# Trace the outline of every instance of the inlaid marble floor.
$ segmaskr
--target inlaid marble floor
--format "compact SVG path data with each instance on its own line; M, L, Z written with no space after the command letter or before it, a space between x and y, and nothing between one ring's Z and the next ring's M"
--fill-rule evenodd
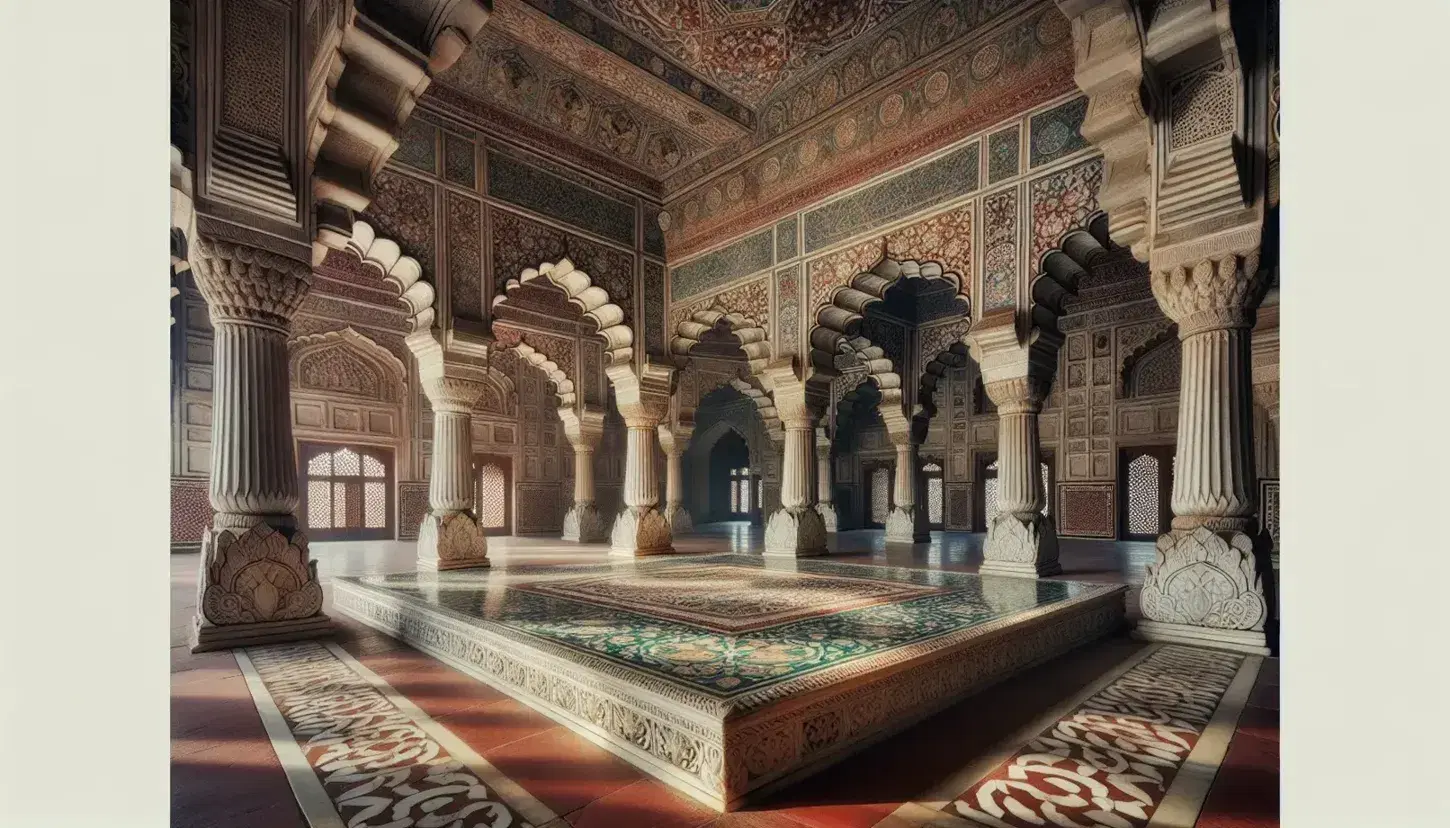
M1082 649L1000 684L745 811L720 816L668 788L541 714L401 643L334 613L341 652L380 682L400 705L418 711L458 749L483 759L556 819L550 826L781 826L966 825L953 802L986 772L963 776L990 756L1008 760L1032 738L1052 730L1053 716L1068 715L1094 693L1113 691L1106 682L1148 653L1144 644L1120 636ZM189 655L184 642L195 604L196 555L172 555L172 789L174 826L262 826L292 828L307 825L236 657L229 652ZM1267 659L1254 677L1196 824L1204 828L1278 825L1278 660ZM833 538L833 560L969 572L979 565L982 535L935 533L932 542L905 549L885 548L880 532L845 532ZM1152 544L1063 541L1064 579L1138 584L1153 555ZM313 550L326 591L333 576L411 571L415 547L410 542L314 543ZM494 565L603 562L604 546L585 548L551 539L495 538L490 540ZM760 548L761 529L726 523L676 541L680 552L748 552ZM931 791L946 792L919 817L921 804ZM1129 615L1135 612L1136 594L1128 595Z

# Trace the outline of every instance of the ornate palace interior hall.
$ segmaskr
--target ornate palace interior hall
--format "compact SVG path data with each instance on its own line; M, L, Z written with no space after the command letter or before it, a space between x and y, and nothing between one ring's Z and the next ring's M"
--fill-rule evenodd
M1204 0L172 0L171 230L172 825L361 826L1257 826L1278 824L1279 106L1277 2Z

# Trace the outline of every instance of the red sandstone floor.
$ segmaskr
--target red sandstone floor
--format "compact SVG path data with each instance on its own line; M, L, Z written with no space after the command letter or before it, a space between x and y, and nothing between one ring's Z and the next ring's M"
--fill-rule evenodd
M1144 645L1125 637L1104 641L1018 675L747 810L721 816L667 787L539 713L401 643L336 614L342 647L563 818L556 826L771 828L868 828L972 762L986 749L1076 693ZM234 658L229 652L191 655L183 642L194 607L196 554L172 557L172 825L176 828L307 828ZM1198 821L1199 828L1255 828L1278 825L1278 658L1265 662ZM882 553L874 533L844 533L840 539L842 557L904 566L972 570L980 561L980 536L951 534L905 552ZM1151 555L1151 545L1066 542L1062 556L1067 578L1136 583ZM323 578L365 570L396 570L411 567L411 543L315 544L314 554ZM556 541L497 539L493 554L504 562L578 561L589 554ZM681 542L682 551L749 547L755 534L737 532Z

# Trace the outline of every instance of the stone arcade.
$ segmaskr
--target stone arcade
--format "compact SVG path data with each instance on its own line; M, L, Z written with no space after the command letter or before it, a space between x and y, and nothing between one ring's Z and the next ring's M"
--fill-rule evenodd
M939 713L961 724L962 701L1066 653L1137 643L1133 657L1096 675L1105 695L1176 681L1204 712L1179 748L1160 750L1162 778L1129 791L1085 758L1076 805L1041 778L995 789L986 775L932 806L969 825L1041 825L1023 814L1084 814L1115 801L1123 825L1144 826L1218 710L1240 709L1275 641L1278 552L1278 46L1276 2L1095 0L689 0L172 0L173 553L197 581L187 648L236 651L306 822L360 813L306 744L307 671L339 671L493 793L498 808L537 824L569 814L447 720L367 666L375 653L411 644L429 665L533 709L715 811L760 806L830 776L821 769ZM426 777L446 813L484 795L445 793L438 767L396 757L400 774L374 795L400 814L422 813L406 792ZM363 756L365 736L339 743Z

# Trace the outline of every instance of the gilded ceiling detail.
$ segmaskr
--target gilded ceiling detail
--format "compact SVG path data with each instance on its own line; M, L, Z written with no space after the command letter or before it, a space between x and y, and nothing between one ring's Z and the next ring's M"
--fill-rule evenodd
M595 157L613 179L670 200L675 234L717 210L709 205L710 180L749 196L801 171L820 172L810 157L885 150L867 124L884 85L899 87L880 116L899 138L947 112L964 109L978 80L1031 62L1031 53L1048 44L1070 50L1065 19L1043 0L495 0L495 12L466 55L436 79L437 100L467 98L475 111L500 113L496 128L566 158ZM924 67L984 37L1000 42L961 76L954 65L932 73ZM1026 10L1049 10L1053 19L1046 29L1021 20ZM804 134L825 119L831 119L829 142ZM762 156L778 143L798 150L778 158ZM688 215L692 196L704 196L698 216Z
M574 0L620 24L738 100L754 108L777 87L917 0L645 0Z

